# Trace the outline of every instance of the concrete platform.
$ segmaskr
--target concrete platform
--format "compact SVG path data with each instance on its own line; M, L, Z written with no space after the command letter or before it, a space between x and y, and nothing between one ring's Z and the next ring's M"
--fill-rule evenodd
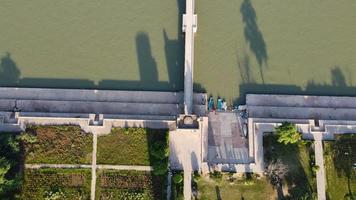
M242 164L249 163L248 142L246 138L244 137L242 129L243 124L241 118L238 113L226 112L219 112L216 114L212 112L208 115L209 119L208 140L208 162L211 163L222 164L226 163L231 164Z

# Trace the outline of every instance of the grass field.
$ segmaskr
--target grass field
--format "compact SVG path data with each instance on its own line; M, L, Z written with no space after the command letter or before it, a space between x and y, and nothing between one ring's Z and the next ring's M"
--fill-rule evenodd
M24 142L25 158L25 163L39 163L62 164L90 164L92 155L92 134L86 133L81 130L79 126L34 126L26 129L26 133L36 136L36 142L32 143Z
M2 1L0 8L0 56L0 86L60 87L75 88L126 89L153 90L182 90L183 70L182 64L183 46L179 13L184 4L183 0L162 1L158 0L149 1L133 0L110 0L103 2L89 2L85 0L72 1L68 0L52 2L44 0L37 0L30 2L23 0L17 1Z
M21 195L21 199L34 200L55 199L54 196L58 194L57 199L70 200L79 199L86 200L90 199L90 185L91 175L90 170L74 169L49 169L33 170L27 169L24 173L24 178Z
M324 141L324 157L326 173L327 183L327 195L330 200L347 199L352 199L351 196L356 199L356 170L352 168L351 164L356 162L356 134L353 134L353 136L349 135L342 138L338 137L335 141ZM349 154L345 154L346 151ZM345 198L348 196L350 198Z
M153 146L156 141L161 141L167 144L167 130L136 128L122 129L118 128L113 130L110 134L98 137L97 163L100 164L132 165L144 165L148 166L153 164L153 159L151 155ZM162 148L163 152L166 147Z
M263 140L265 158L266 162L269 162L277 159L281 159L282 163L288 166L288 172L284 179L282 183L283 196L288 199L300 199L307 196L311 197L315 194L316 190L316 180L315 176L312 171L311 164L313 161L313 152L309 144L308 145L302 144L290 144L286 145L279 143L274 135L264 136L264 142Z
M235 180L232 182L226 179L229 177L225 174L222 178L222 180L218 181L213 180L207 176L201 176L197 182L198 194L198 200L209 200L213 199L232 200L241 199L248 200L274 200L276 197L276 193L270 183L266 179L254 180L252 185L245 185L243 180Z
M166 176L154 176L149 173L150 172L131 171L102 170L98 172L96 195L97 199L103 200L120 199L118 200L135 199L142 199L146 200L155 199L165 199L166 195Z
M356 22L356 2L352 0L343 0L339 1L329 0L317 1L301 0L297 1L271 0L266 1L250 0L211 1L197 0L196 7L198 18L198 31L196 36L195 65L194 77L195 81L205 88L208 94L219 95L230 101L244 102L244 93L287 93L325 95L356 95L355 85L356 79Z

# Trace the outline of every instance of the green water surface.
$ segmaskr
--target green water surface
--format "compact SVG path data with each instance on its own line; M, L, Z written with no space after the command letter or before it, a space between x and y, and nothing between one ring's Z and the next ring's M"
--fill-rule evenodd
M49 87L82 88L155 90L165 90L174 91L183 89L183 71L182 64L184 49L182 40L180 15L183 10L184 0L107 0L103 1L83 0L32 0L1 0L0 8L0 86Z

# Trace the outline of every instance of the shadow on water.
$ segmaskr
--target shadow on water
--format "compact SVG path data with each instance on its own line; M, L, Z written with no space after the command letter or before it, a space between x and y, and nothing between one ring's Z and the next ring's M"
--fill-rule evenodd
M20 77L21 73L16 64L14 60L11 58L11 54L7 52L1 59L0 62L0 85L4 85L8 86L18 84Z
M267 51L266 44L263 37L262 33L259 28L257 24L257 16L252 4L250 0L244 0L242 4L241 5L240 10L244 24L244 35L247 42L248 43L251 50L255 56L259 65L262 82L264 82L263 71L263 65L267 65L268 56Z
M157 65L155 59L152 57L151 48L150 42L148 34L143 32L139 32L136 36L136 49L139 68L140 78L142 84L149 84L152 82L158 82L158 76Z
M335 66L331 71L332 76L332 80L331 81L333 86L344 87L348 86L347 85L346 81L345 76L341 70L339 66Z
M17 87L35 87L58 88L87 89L106 89L129 90L171 91L181 91L183 88L183 74L184 68L183 64L184 56L184 50L183 35L181 30L182 16L185 6L185 0L177 0L177 9L179 16L177 22L177 39L170 39L165 29L163 31L164 47L167 71L168 71L168 81L159 81L159 76L156 62L152 51L148 33L140 31L136 34L134 39L136 46L137 61L139 68L140 80L101 80L97 85L94 81L86 79L72 79L50 78L31 78L27 77L21 78L21 72L9 53L1 57L0 70L0 86Z

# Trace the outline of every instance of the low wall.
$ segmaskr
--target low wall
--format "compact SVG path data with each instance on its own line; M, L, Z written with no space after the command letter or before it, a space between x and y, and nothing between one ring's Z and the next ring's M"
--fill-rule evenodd
M13 119L14 123L8 123L4 122L0 123L0 131L5 132L17 132L24 131L28 125L73 125L80 126L84 131L93 133L98 134L106 134L110 133L112 128L116 127L120 128L135 127L149 128L158 129L169 129L171 130L176 128L176 120L164 120L124 119L120 119L108 118L110 119L101 118L100 121L95 121L95 114L82 114L78 115L71 113L33 113L33 117L30 113L14 113L15 118Z

